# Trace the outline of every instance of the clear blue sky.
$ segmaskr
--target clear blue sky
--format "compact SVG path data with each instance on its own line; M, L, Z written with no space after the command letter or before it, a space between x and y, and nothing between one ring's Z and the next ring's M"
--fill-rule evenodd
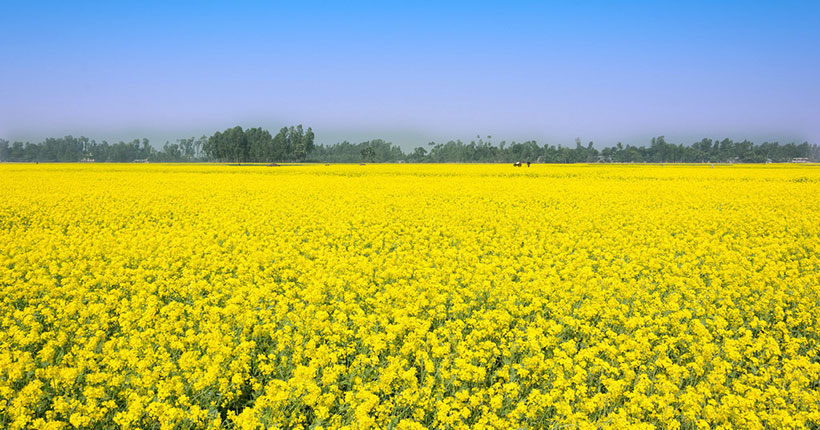
M430 141L492 135L493 141L534 138L541 143L570 144L576 136L602 147L618 142L645 143L653 135L666 135L668 140L687 143L703 137L763 140L805 140L820 144L820 2L812 1L437 2L159 2L49 2L0 0L0 139L33 139L70 134L115 140L147 136L155 141L206 134L234 125L276 127L299 123L314 127L319 143L382 137L410 148Z

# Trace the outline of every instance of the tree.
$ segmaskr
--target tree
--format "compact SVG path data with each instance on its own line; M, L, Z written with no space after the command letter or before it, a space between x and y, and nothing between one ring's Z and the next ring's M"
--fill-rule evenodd
M427 154L427 151L422 147L417 147L413 152L413 153L408 156L408 159L413 162L422 162L424 161Z
M237 164L241 164L241 162L249 160L249 149L248 140L243 130L240 126L236 126L225 131L223 137L227 146L230 159L235 160Z
M207 142L208 138L208 137L204 135L197 139L194 143L195 157L198 158L202 156L202 151L205 149L203 149Z
M273 139L271 152L272 154L272 161L280 161L284 160L286 155L288 152L288 137L289 129L283 126Z
M289 142L289 153L291 160L303 161L307 154L307 150L305 146L303 126L301 124L289 129L288 143Z
M181 153L184 158L190 161L194 159L195 155L195 145L194 147L195 137L190 138L186 139L185 138L177 140L178 145Z
M310 153L315 149L314 144L314 139L315 137L312 128L308 127L308 128L301 140L302 142L302 149L306 157Z
M217 131L208 139L203 148L204 151L207 157L213 160L221 161L225 159L226 153L224 141L223 137L221 132Z
M0 162L7 161L9 157L9 144L8 140L0 139Z
M362 149L361 149L360 153L363 161L370 162L374 161L376 155L375 151L372 147L368 146L367 146Z
M270 133L270 132L261 128L252 128L245 131L251 161L260 161L269 162L274 161L273 146L273 138Z

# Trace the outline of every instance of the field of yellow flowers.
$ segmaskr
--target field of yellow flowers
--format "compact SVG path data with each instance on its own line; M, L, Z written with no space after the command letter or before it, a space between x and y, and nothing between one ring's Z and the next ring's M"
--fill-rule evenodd
M0 427L18 429L252 428L449 429L485 428L614 429L820 428L820 169L816 166L647 166L369 165L365 166L61 165L0 165Z

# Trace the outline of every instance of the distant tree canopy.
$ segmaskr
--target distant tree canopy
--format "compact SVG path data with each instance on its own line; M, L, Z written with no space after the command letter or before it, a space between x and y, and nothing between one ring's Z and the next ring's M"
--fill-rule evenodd
M704 139L689 146L667 143L664 136L652 138L649 146L633 146L620 144L597 151L592 141L585 145L577 138L573 146L551 145L539 146L536 141L515 142L492 145L490 137L486 139L479 137L467 144L459 140L442 143L430 142L426 148L418 147L406 154L397 146L382 140L374 140L353 144L346 141L328 146L318 145L312 159L324 162L409 162L488 163L526 161L546 163L638 162L671 163L733 162L752 163L775 162L788 162L795 158L807 158L814 161L820 161L820 148L816 145L788 143L784 144L766 142L756 145L748 141L736 142L729 139L718 140Z
M244 130L240 127L231 128L208 137L178 139L176 143L167 142L159 149L152 147L148 139L136 139L130 142L120 142L111 144L104 140L100 142L84 137L67 136L60 138L48 138L39 143L0 140L0 161L15 162L79 162L83 161L106 162L132 162L136 161L159 162L196 162L209 161L244 162L304 161L314 149L315 132L310 128L304 131L302 125L288 127L284 127L273 137L270 132L261 128L250 128Z
M539 145L533 141L492 144L491 137L480 137L467 143L457 140L444 143L430 142L426 147L418 147L405 154L398 145L378 139L355 143L345 141L331 145L314 145L314 130L298 126L282 127L275 136L261 128L243 129L239 126L216 132L210 137L180 139L175 143L166 142L159 150L152 147L147 139L110 144L105 141L99 143L84 137L49 138L39 143L10 142L0 139L0 161L25 162L74 162L85 161L108 162L128 162L137 161L170 162L207 161L243 163L252 162L299 162L304 161L346 163L369 162L416 162L486 163L526 161L548 163L634 162L669 163L743 163L788 162L795 158L805 158L811 161L820 161L820 147L804 142L800 144L771 142L755 144L747 140L740 141L703 139L689 145L670 143L662 136L652 138L648 146L618 145L597 150L591 141L585 145L577 138L572 146Z
M295 127L284 127L273 137L268 131L260 128L252 128L244 130L238 126L221 132L217 132L209 138L204 146L204 152L208 158L220 161L232 161L237 163L248 162L302 161L314 150L314 133L310 127L305 132L301 124Z
M317 146L312 156L313 159L323 162L350 163L359 162L395 162L405 160L407 157L398 146L380 139L375 139L354 144L347 141L327 146L321 145Z
M92 160L104 162L131 162L135 160L166 161L167 155L179 153L180 162L183 156L179 144L166 144L162 151L157 151L150 146L148 139L136 139L130 142L121 142L110 144L106 141L99 142L83 137L76 138L71 136L61 138L48 138L39 144L28 142L24 143L18 141L11 144L7 141L0 139L0 161L31 162L75 162ZM191 158L195 153L192 147L190 151ZM190 141L193 146L193 137Z

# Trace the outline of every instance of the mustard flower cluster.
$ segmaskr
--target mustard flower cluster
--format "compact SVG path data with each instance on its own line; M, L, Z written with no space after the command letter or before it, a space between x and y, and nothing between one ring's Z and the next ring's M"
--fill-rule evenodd
M45 165L0 165L0 428L85 429L265 428L280 429L508 429L707 429L818 428L820 424L820 171L814 166L597 166L401 165L303 166Z

